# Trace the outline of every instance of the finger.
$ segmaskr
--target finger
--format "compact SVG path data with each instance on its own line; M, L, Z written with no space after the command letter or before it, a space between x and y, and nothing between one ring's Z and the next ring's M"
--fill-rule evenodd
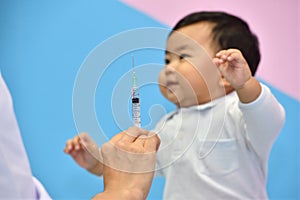
M237 49L226 49L228 50L223 50L219 51L216 55L216 57L222 60L224 61L222 62L228 61L226 60L230 61L232 58L230 57L234 54L241 54L241 52Z
M130 152L130 148L132 147L132 145L136 139L136 138L131 136L124 132L121 135L120 139L116 142L112 144L117 148L120 149L127 151L128 149Z
M147 139L144 144L144 148L145 148L147 152L154 152L158 150L160 144L160 140L158 136L156 135L158 134L154 134L152 137Z
M219 66L227 62L228 60L228 56L229 56L228 52L223 50L224 51L219 51L221 52L217 53L215 59L213 59L213 62L219 67L221 67Z
M221 59L217 58L213 58L212 60L214 64L218 67L223 63L225 62Z
M137 138L139 134L139 132L138 127L134 126L130 127L128 129L124 131L127 136L132 136L130 137Z
M137 145L135 146L139 147L143 149L144 147L145 142L147 139L139 137L133 142L133 145Z
M133 142L135 142L137 138L141 137L148 137L148 136L150 132L144 129L142 129L134 126L120 133L115 135L109 142L112 145L119 147L123 149L124 147L126 150L126 146L130 146Z
M149 131L135 126L133 126L129 128L125 131L126 134L131 136L135 138L139 137L139 136L143 135L147 136L149 133Z
M117 141L118 144L121 140L124 143L131 143L135 142L136 139L140 137L146 137L149 133L149 131L134 126L132 127L131 127L125 131L120 134L122 135L119 140L120 141Z
M226 50L228 53L229 54L238 53L239 54L242 52L238 49L231 48Z
M144 147L145 141L148 139L142 138L138 138L132 143L128 143L125 145L124 146L124 142L122 146L119 147L125 152L130 153L136 153L141 154L139 153L143 154L147 152Z
M80 151L72 151L68 154L72 155L70 156L74 158L74 159L78 156L78 152Z
M64 152L69 154L74 148L73 141L73 139L69 139L66 143L66 145L64 149Z
M125 133L126 132L121 132L117 134L112 137L109 141L109 143L115 144L124 137Z
M142 136L138 137L134 137L130 135L126 134L128 133L123 132L121 135L120 139L114 143L112 143L116 148L121 149L125 151L136 152L141 152L145 151L143 149L144 142L146 138L142 138Z
M82 146L81 143L81 138L78 136L76 136L73 140L74 149L76 150L80 150Z
M96 141L92 140L90 136L89 135L89 134L82 132L84 133L80 133L79 135L79 139L80 137L79 143L81 146L82 147L86 149L89 149L98 148L98 145L94 142Z
M80 139L80 143L87 145L88 144L92 142L92 140L89 135L90 134L88 134L84 132L83 132L78 135Z
M102 148L106 143L106 146L108 146L112 148L119 148L123 149L125 147L130 145L127 144L131 144L133 139L128 139L125 133L126 132L123 132L116 134L113 138L103 145L102 144Z
M222 57L227 57L228 53L228 51L226 50L219 50L221 51L217 52L215 56L220 59L224 58Z
M241 51L237 49L228 49L227 52L227 60L230 61L234 60L239 59L242 55Z
M227 59L229 62L236 61L240 61L242 56L241 57L241 53L236 51L233 51L227 58Z

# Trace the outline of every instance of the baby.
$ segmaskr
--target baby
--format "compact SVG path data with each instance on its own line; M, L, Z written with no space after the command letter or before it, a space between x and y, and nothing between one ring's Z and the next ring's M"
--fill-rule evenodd
M186 16L177 23L168 37L165 57L166 65L161 72L159 77L160 89L163 95L178 107L175 111L166 115L157 125L154 132L159 135L161 143L157 156L157 173L166 177L164 199L178 200L187 199L267 199L266 187L268 159L270 151L284 123L285 117L284 110L267 87L259 82L254 76L260 60L260 55L257 38L250 30L246 22L235 16L222 12L197 12ZM78 164L93 173L98 175L102 174L103 165L85 150L97 152L97 148L88 136L84 134L69 140L64 151L71 155Z

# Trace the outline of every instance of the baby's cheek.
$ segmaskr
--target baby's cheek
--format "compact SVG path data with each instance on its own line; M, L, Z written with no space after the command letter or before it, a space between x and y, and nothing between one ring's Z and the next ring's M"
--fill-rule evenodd
M158 78L158 82L160 87L163 86L167 85L166 84L166 79L165 70L162 70L159 75Z
M168 98L167 93L167 92L166 89L167 91L166 87L165 87L161 85L159 87L160 91L164 97Z
M162 70L159 75L158 80L159 88L162 94L165 96L166 90L166 86L165 88L166 84L166 78L164 70Z

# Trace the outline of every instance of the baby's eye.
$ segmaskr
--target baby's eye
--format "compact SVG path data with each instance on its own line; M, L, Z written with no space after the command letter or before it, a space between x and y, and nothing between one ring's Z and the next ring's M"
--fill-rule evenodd
M180 54L179 56L180 60L185 59L191 56L187 54Z
M166 58L165 61L165 63L166 65L170 63L170 60Z

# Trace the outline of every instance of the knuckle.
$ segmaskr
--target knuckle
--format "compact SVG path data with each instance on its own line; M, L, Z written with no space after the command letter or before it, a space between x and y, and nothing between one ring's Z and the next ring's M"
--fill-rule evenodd
M121 140L122 141L120 141L115 145L118 147L122 149L124 149L126 146L125 142Z
M131 145L129 148L129 151L133 153L144 153L145 152L144 148L141 148L135 145Z

